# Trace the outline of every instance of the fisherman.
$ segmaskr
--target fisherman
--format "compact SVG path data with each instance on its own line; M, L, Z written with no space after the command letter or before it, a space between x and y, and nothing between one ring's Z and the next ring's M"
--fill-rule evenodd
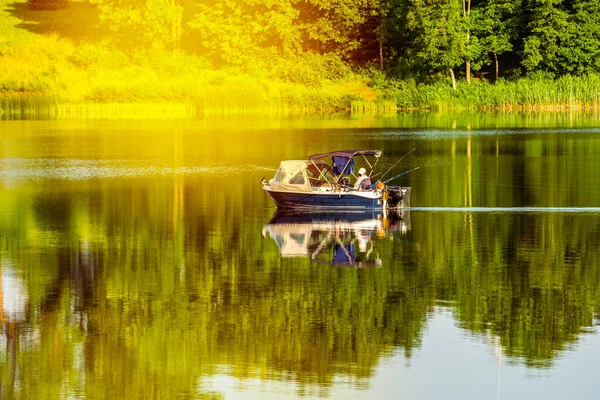
M354 186L355 191L356 190L364 190L368 189L371 184L370 178L366 174L366 169L362 167L358 170L359 176Z

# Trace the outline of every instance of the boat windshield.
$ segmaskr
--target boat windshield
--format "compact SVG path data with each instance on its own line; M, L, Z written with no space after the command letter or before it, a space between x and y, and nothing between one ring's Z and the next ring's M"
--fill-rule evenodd
M283 171L281 167L279 168L278 168L274 178L273 181L273 182L277 182L277 183L281 182L284 177L285 176Z

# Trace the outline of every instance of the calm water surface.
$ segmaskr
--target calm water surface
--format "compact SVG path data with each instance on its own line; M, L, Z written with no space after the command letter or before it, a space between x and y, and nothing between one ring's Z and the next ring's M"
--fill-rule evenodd
M0 398L269 398L532 399L597 398L597 361L600 357L600 116L583 114L418 114L414 115L187 121L0 121ZM385 218L374 213L296 216L278 213L258 183L263 176L271 177L280 161L345 148L383 149L382 172L410 150L416 148L391 174L419 166L419 170L394 182L412 187L412 210Z

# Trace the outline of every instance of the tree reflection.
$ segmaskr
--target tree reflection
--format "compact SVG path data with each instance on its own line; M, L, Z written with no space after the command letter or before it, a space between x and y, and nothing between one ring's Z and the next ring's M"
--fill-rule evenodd
M5 191L1 216L2 307L1 393L3 397L62 397L84 395L92 398L115 392L127 398L218 396L203 389L202 380L221 371L224 365L233 377L293 381L302 390L317 385L327 393L337 375L349 376L359 385L368 382L380 360L400 350L409 358L419 346L428 315L438 300L449 300L458 323L470 332L494 337L507 358L533 366L547 366L588 327L594 324L599 294L600 224L596 215L539 213L535 214L416 212L395 220L376 215L364 220L305 221L279 215L269 221L270 208L247 209L247 202L268 204L248 181L236 177L226 193L214 178L178 178L159 181L140 179L123 184L77 188L69 182L35 193ZM275 240L260 237L265 224L276 237L275 227L289 226L288 237L302 230L301 257L285 257ZM334 248L339 243L354 243L356 254L349 268L336 268ZM10 310L8 290L18 287L5 278L18 276L23 307L17 314ZM204 207L198 207L198 196L204 198Z

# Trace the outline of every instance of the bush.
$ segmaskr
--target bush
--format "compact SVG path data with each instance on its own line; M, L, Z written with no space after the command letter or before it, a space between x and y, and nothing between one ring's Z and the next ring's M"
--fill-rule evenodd
M316 87L322 84L326 80L337 80L349 75L352 73L348 65L343 62L340 58L334 55L320 55L313 53L307 53L299 56L284 58L274 61L272 69L272 76L286 82L304 85L311 87Z
M130 64L130 59L121 51L115 48L107 46L92 44L82 44L76 48L72 54L67 59L74 67L82 69L88 69L93 68L97 69L104 68L113 68L117 69Z
M58 10L66 8L69 6L69 0L28 0L28 8L32 10Z

